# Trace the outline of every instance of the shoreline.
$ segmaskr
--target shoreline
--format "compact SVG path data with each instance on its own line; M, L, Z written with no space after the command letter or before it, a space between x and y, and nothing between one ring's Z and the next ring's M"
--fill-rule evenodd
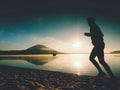
M101 78L97 78L94 76L80 75L64 73L53 71L38 70L34 69L30 69L14 67L6 66L0 66L0 90L8 90L9 87L9 90L120 90L120 78L118 78L114 79L114 80L107 77Z

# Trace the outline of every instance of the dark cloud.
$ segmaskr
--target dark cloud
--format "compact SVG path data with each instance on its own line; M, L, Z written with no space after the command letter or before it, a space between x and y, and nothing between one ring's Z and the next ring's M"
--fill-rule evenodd
M93 0L37 0L39 1L32 0L26 1L28 0L17 0L11 1L10 0L7 2L5 1L1 1L0 6L0 16L3 17L11 17L20 16L24 16L37 15L35 14L42 15L58 13L79 13L86 12L102 14L112 15L116 16L120 16L119 7L120 9L119 1L115 0L111 1L112 0L99 0L101 1Z

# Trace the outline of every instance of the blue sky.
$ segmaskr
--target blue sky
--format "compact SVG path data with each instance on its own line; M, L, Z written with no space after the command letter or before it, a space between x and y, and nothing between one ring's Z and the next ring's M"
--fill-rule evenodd
M25 49L34 45L39 44L43 44L51 48L63 51L69 52L70 49L71 47L72 49L70 52L91 52L90 51L92 47L90 38L84 36L84 32L89 32L89 27L86 20L86 17L80 16L76 18L75 16L68 17L64 16L57 16L54 18L55 17L50 18L38 17L31 18L27 20L21 21L23 22L15 21L11 20L11 21L5 23L4 26L1 27L0 36L0 49L3 50L10 50L21 49ZM110 22L104 19L100 19L99 16L96 22L99 25L105 36L104 37L106 44L106 51L118 50L119 48L120 43L119 41L120 35L119 37L120 31L119 32L120 27L119 24L115 21L113 20ZM79 42L82 44L81 48L76 48L76 51L71 45L77 42ZM86 50L84 49L87 48Z

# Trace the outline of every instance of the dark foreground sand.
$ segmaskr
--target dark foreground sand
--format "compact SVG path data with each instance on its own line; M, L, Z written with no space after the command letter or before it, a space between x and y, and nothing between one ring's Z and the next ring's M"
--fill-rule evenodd
M69 74L57 72L46 71L30 69L25 69L12 67L4 66L0 66L0 90L120 90L120 78L113 79L107 78L109 77L101 78L97 78L94 76L80 76L72 74Z

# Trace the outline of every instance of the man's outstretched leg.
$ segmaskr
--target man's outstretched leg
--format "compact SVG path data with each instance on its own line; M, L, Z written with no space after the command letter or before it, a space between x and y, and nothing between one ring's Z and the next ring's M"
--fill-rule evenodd
M97 69L99 72L100 73L96 76L101 77L105 76L105 73L104 73L99 65L95 59L96 55L97 57L96 53L97 53L95 48L94 47L89 58L90 60Z

